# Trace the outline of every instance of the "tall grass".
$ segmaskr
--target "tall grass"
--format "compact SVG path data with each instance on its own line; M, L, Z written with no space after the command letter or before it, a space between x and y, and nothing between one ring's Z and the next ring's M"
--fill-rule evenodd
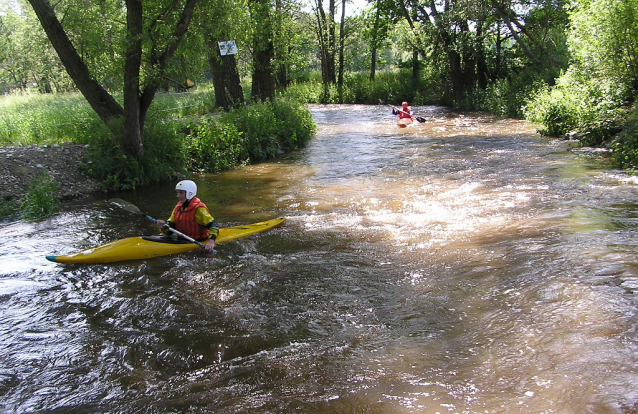
M26 95L14 95L4 96L0 101L0 146L39 144L52 144L66 142L88 143L88 134L101 121L80 94L64 94L48 95L28 94Z
M140 161L128 155L118 137L113 136L80 94L38 95L13 95L0 98L0 146L39 144L80 143L89 145L89 163L79 166L92 176L102 181L111 189L131 189L168 180L177 175L188 174L193 171L219 171L243 164L274 157L282 150L292 150L306 145L315 130L315 125L308 109L296 99L280 97L271 102L251 105L226 113L214 111L214 92L206 87L187 93L158 93L148 113L143 136L145 155Z
M97 134L104 134L104 124L80 93L66 93L64 94L17 94L3 96L0 100L0 146L11 146L41 144L56 144L68 142L87 144L92 142ZM214 95L210 89L205 87L188 93L159 93L150 108L148 116L160 120L169 120L177 118L194 117L210 112L214 106Z
M54 179L46 173L40 177L35 179L31 182L29 190L21 201L20 210L20 218L27 220L36 219L53 215L59 211L59 202L55 195L57 189L57 185Z
M374 81L370 81L368 72L353 72L346 74L342 86L322 84L319 71L306 78L303 82L294 83L287 88L284 93L286 96L302 102L325 104L378 104L379 100L390 103L399 103L403 101L408 101L414 105L434 104L445 101L446 92L439 81L426 74L418 79L413 79L411 70L403 69L377 72Z

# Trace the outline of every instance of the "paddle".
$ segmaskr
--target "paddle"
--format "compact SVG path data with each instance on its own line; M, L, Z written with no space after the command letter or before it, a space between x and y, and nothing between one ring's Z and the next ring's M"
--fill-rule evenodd
M422 123L426 122L426 119L422 117L418 116L415 116L409 113L402 110L403 109L398 109L398 111L410 116L411 117L415 119L420 123ZM389 106L393 108L394 109L396 109L396 107L390 104L386 104ZM382 105L383 103L383 102L380 98L379 101Z
M422 117L412 115L407 112L402 110L403 109L397 109L398 111L410 116L411 117L415 119L420 123L422 123L426 122L426 119ZM388 104L388 106L393 107L391 108L396 109L396 107L392 105Z
M114 198L108 201L112 203L125 210L135 214L140 215L155 223L158 221L154 218L149 216L143 213L138 207L131 203L118 198ZM202 243L168 226L168 230L192 243L196 244L202 248L207 247Z

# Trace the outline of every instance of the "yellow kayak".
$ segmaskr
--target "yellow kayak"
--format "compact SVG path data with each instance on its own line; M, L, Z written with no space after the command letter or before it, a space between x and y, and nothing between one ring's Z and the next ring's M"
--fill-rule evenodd
M115 241L79 252L67 255L57 256L45 256L48 260L59 263L106 263L129 260L152 258L172 254L180 253L200 248L197 244L183 241L174 241L166 237L158 236L148 237L131 237ZM216 243L242 238L257 233L262 232L277 226L284 222L286 218L280 218L262 222L225 228L220 228Z

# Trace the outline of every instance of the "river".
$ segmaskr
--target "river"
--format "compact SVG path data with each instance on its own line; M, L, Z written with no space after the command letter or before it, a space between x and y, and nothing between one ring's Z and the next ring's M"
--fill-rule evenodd
M45 255L70 253L123 237L155 233L152 223L106 203L109 197L125 198L153 217L166 219L175 201L173 184L85 199L65 205L62 213L45 220L4 224L0 230L0 411L8 413L556 413L638 413L638 299L638 179L613 168L599 153L575 150L570 142L540 137L531 123L474 113L456 113L440 107L415 107L427 121L399 130L387 106L311 106L319 130L308 147L267 162L218 174L194 176L200 195L223 227L286 216L284 225L256 236L217 245L214 255L197 251L154 259L103 265L62 265L45 261Z

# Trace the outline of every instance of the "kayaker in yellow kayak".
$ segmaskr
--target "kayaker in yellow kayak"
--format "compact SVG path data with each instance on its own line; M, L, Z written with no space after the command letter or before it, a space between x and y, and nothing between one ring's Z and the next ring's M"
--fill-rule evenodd
M170 234L169 226L200 242L208 241L205 245L205 250L209 252L213 251L215 245L215 241L219 233L219 227L206 206L199 198L195 197L197 190L196 184L190 180L184 180L177 183L175 188L178 201L170 217L166 222L162 220L157 220L157 225L164 234Z

